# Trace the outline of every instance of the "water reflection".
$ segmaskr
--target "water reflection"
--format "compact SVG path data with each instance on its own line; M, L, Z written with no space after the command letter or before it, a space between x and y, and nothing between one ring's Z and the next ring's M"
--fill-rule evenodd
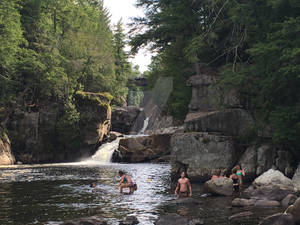
M151 225L159 215L167 213L177 213L190 219L197 218L202 218L206 225L249 225L258 224L259 219L283 210L279 208L270 209L236 208L231 207L232 197L200 197L203 193L201 185L193 184L193 198L197 200L200 204L172 204L174 198L174 186L170 181L170 166L163 164L116 164L94 165L68 164L55 164L51 165L15 166L0 169L0 224L57 224L61 221L96 215L107 219L110 224L116 224L129 214L137 216L142 225ZM120 169L125 170L134 180L138 185L138 190L132 195L122 195L114 188L120 179L117 173ZM249 210L255 214L249 221L236 222L227 220L230 215ZM90 187L91 182L96 182L101 191L93 193Z

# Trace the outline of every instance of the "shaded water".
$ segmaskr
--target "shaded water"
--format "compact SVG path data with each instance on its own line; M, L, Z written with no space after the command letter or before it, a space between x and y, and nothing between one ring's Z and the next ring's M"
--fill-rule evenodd
M153 224L157 217L168 212L175 212L190 218L203 218L206 225L238 224L249 225L258 224L259 219L282 210L280 208L256 210L250 208L255 214L250 221L236 222L229 222L228 217L238 212L247 210L245 209L230 207L231 198L221 197L215 197L201 198L202 190L202 185L193 185L194 198L200 200L200 205L177 206L168 204L175 199L173 194L174 188L170 180L170 166L166 164L119 164L89 165L75 164L60 164L25 166L14 166L6 168L0 168L0 225L13 224L58 224L62 221L96 215L107 219L110 224L116 224L128 215L136 215L142 225ZM119 179L116 172L120 169L127 171L138 184L138 190L132 195L122 195L114 188ZM96 181L101 191L92 194L90 183Z

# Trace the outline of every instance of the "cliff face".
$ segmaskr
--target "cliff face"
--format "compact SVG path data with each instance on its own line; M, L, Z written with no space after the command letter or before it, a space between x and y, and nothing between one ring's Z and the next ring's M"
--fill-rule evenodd
M110 97L99 93L90 93L78 92L76 95L76 106L80 116L78 123L69 131L59 130L59 122L65 113L65 108L57 104L53 103L40 108L38 112L28 112L16 109L10 115L6 125L12 145L12 150L17 160L23 163L43 163L73 161L89 156L93 151L96 145L101 142L108 133L110 128L111 107L109 106L111 99ZM62 135L72 135L72 138L63 138Z
M0 125L0 165L9 165L14 164L15 160L15 159L11 152L11 144L9 139L7 135L4 131L4 130Z
M275 168L279 170L289 177L293 176L294 170L297 164L297 160L290 151L275 146L271 144L270 131L259 132L255 130L255 120L250 113L242 108L239 99L234 90L225 92L216 86L217 78L216 74L211 72L192 76L186 84L192 88L192 97L189 107L189 112L186 117L184 124L184 133L173 134L171 141L172 167L172 171L173 175L178 175L179 171L185 170L193 181L202 181L208 179L216 169L221 169L223 172L228 174L233 167L238 163L247 169L247 175L245 179L251 180L271 168ZM260 137L260 142L254 142L244 141L254 134Z

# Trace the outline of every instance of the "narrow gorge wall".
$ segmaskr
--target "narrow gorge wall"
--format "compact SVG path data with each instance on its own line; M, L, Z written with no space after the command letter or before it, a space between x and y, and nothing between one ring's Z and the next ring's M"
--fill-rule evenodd
M11 144L9 139L6 133L3 128L3 127L0 126L0 166L3 165L10 165L14 164L15 160L15 159L11 151Z

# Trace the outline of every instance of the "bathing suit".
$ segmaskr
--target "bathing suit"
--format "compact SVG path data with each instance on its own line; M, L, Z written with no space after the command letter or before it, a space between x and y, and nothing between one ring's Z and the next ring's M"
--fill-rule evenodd
M180 191L179 195L182 197L188 197L188 192L182 192Z
M127 183L127 178L128 177L124 176L123 183Z
M232 179L233 181L233 188L236 192L237 191L239 190L239 186L238 179Z
M236 175L238 176L242 176L243 175L242 172L237 172Z

